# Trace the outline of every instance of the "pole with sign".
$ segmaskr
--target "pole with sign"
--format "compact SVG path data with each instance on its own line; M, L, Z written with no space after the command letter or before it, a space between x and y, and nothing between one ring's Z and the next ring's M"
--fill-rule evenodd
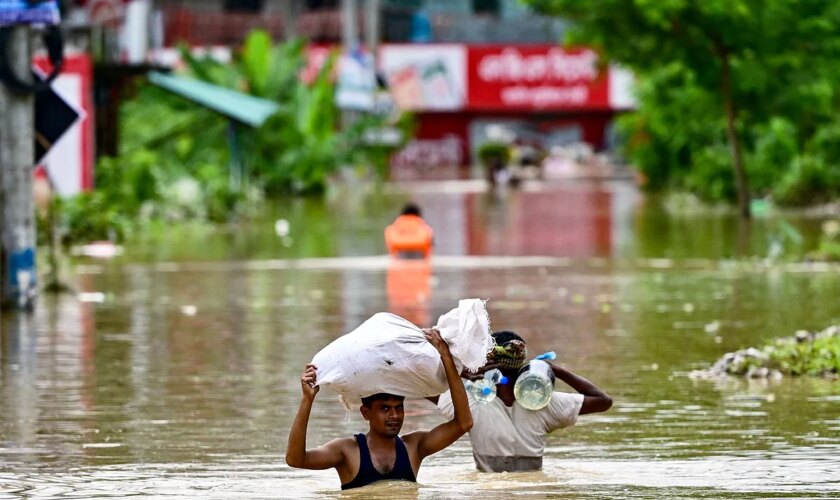
M35 239L35 219L33 195L34 125L34 95L14 92L5 83L0 85L0 191L0 211L2 222L0 241L0 275L2 279L2 307L7 308L31 308L36 294ZM31 64L30 27L21 25L3 29L10 30L5 53L0 55L7 58L8 68L31 79Z
M35 261L36 233L33 193L33 166L35 154L34 93L27 90L32 81L32 69L31 24L52 25L60 20L56 1L0 0L0 225L0 303L5 308L29 309L33 307L36 295L37 275Z

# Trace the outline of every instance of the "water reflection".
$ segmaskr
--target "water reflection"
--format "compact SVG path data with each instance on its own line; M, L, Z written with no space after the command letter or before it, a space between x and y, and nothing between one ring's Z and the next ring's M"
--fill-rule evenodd
M477 255L544 255L584 259L592 257L630 260L641 258L697 259L766 258L771 255L774 240L785 239L778 260L797 260L816 247L825 217L808 217L801 214L779 214L754 220L750 225L741 227L734 213L709 212L669 215L660 200L643 197L631 183L615 181L525 185L522 189L487 191L483 183L468 180L389 186L385 188L357 187L333 190L324 202L318 199L283 200L265 211L265 218L227 231L216 231L202 226L194 227L164 228L145 245L128 249L127 259L155 261L237 260L385 255L382 231L398 215L405 202L412 201L421 206L426 220L435 230L435 254L450 256ZM289 222L289 235L280 238L274 230L277 219ZM785 234L796 233L795 245Z
M206 245L157 249L164 262L116 262L79 267L74 288L93 295L45 297L33 315L3 313L0 342L0 498L122 498L128 496L195 498L310 498L389 497L445 498L716 497L837 495L840 491L839 385L829 380L697 381L684 375L723 353L803 328L818 329L839 320L837 267L785 266L711 261L721 242L692 245L681 255L678 237L637 231L653 222L638 213L636 193L613 187L597 194L573 193L579 186L555 192L521 191L501 200L470 190L429 190L419 187L410 197L421 202L440 239L431 262L394 262L383 255L381 226L392 219L390 196L331 198L329 202L347 207L347 218L320 220L315 210L312 232L333 239L317 245L291 216L291 237L312 247L289 249L260 234L260 226L245 230L226 246L211 238ZM556 350L561 361L611 392L617 404L609 413L582 417L578 426L550 435L544 472L490 476L476 473L466 439L425 461L417 486L383 485L357 493L341 493L335 472L291 470L282 463L282 449L299 399L298 374L315 352L377 311L392 310L421 325L430 325L462 297L487 297L494 328L514 329L528 339L534 351ZM347 436L365 427L356 411L347 416L333 395L323 390L312 413L309 443ZM442 420L427 401L408 401L405 431L430 427ZM703 235L707 223L701 220L678 229ZM329 258L281 259L291 250Z
M388 301L388 310L402 317L419 326L428 326L434 324L429 315L428 305L431 298L431 289L432 269L431 262L427 259L412 260L402 259L392 259L388 266L386 282L386 290Z

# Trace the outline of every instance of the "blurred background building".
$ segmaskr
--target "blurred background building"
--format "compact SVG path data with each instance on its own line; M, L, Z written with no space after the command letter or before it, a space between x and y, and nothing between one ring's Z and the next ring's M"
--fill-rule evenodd
M221 59L227 59L253 28L265 30L278 40L301 36L308 40L309 72L317 71L331 49L352 44L364 52L373 47L369 63L390 92L393 105L413 112L417 122L416 137L392 159L392 173L395 178L456 178L470 175L465 167L477 162L479 148L491 141L518 145L543 157L560 147L583 145L596 152L612 148L612 122L616 114L633 107L630 74L598 59L598 54L588 47L562 48L558 45L567 26L566 21L535 15L515 0L72 0L65 3L67 25L90 34L89 51L96 60L96 96L98 129L96 150L101 154L116 154L116 104L126 80L154 66L178 65L178 46L183 43L197 50L209 49ZM350 68L343 60L338 71Z

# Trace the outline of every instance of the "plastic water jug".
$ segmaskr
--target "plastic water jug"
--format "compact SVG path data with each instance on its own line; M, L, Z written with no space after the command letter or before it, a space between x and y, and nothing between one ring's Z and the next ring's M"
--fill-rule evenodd
M555 377L550 365L541 359L542 356L531 361L521 369L514 387L514 393L516 400L520 405L529 410L538 410L547 406L551 399L553 393ZM542 358L545 359L554 359L552 358Z
M465 384L467 390L473 397L477 401L481 403L491 403L496 397L496 384L506 384L509 380L497 369L493 369L485 373L483 378L476 381L469 381Z

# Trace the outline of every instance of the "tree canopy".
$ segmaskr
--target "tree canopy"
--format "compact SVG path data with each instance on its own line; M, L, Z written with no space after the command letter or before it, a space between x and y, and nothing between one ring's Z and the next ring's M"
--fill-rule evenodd
M652 187L685 187L711 199L738 199L742 214L748 215L749 198L773 193L782 201L805 202L806 192L819 198L837 196L840 190L839 156L827 149L828 137L835 137L840 124L836 116L840 102L835 86L840 70L840 0L523 0L527 5L545 14L561 16L574 22L566 42L594 46L609 59L633 69L639 79L638 95L641 107L636 115L623 119L623 129L629 134L628 155L649 178Z

